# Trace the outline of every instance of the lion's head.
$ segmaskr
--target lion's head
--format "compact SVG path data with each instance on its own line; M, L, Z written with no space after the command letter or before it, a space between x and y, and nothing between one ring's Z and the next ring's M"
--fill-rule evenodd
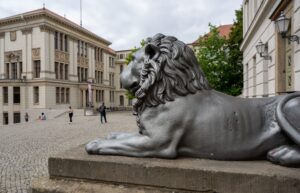
M134 93L138 101L134 105L136 111L140 112L147 107L152 107L166 102L167 101L173 101L178 96L184 96L196 93L198 90L209 89L209 85L199 65L191 48L190 48L181 41L172 36L166 36L162 34L158 34L153 37L146 40L146 45L134 53L132 61L122 73L121 77L121 81L124 87Z

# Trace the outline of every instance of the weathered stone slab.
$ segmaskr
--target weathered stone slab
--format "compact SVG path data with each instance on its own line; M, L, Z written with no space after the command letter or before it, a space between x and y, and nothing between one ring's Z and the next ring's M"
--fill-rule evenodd
M206 160L200 159L181 158L174 160L168 160L152 158L137 158L117 156L110 156L88 155L84 150L84 146L80 146L53 157L49 158L49 170L50 178L54 179L59 178L92 180L106 183L148 186L160 188L166 188L178 190L194 191L198 192L247 193L300 193L300 169L281 167L265 161L243 161L235 162Z
M31 193L196 193L193 191L187 191L170 189L153 187L142 186L134 185L129 185L111 184L102 182L84 181L80 180L58 179L41 178L41 179L33 181L31 184ZM212 193L214 192L208 191L207 191L201 193Z

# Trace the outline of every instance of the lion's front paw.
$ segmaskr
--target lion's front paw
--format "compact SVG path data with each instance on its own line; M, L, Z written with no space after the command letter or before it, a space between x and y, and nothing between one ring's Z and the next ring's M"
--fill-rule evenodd
M283 145L268 152L267 159L276 164L287 166L299 166L300 164L300 148L296 146Z
M101 139L97 139L95 140L94 140L90 142L87 144L86 144L85 148L88 154L97 154L98 151L99 153L99 148L101 143Z

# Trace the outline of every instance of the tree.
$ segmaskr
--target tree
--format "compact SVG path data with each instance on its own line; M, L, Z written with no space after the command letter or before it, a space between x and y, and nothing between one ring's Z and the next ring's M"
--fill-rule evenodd
M229 35L228 43L227 43L229 47L229 54L228 61L230 65L231 63L232 70L231 77L229 84L230 86L231 84L230 91L234 96L239 95L242 93L243 83L243 54L241 50L239 49L241 44L243 40L243 12L242 8L240 9L235 11L236 19L233 26L231 33Z
M206 77L211 86L215 89L219 91L224 92L230 95L236 96L241 94L242 88L243 79L242 74L243 73L242 66L242 53L239 49L240 45L242 41L242 9L236 11L236 20L233 25L232 30L227 40L219 35L218 29L216 26L209 24L210 32L204 36L200 37L197 51L196 49L198 62L200 63Z
M145 40L141 40L140 45L140 47L136 48L138 47L134 47L131 51L127 56L125 60L127 61L125 62L127 65L131 62L133 58L133 54L138 50L145 45L146 41L145 43ZM130 100L135 98L135 97L134 93L131 93L131 92L127 90L125 94L128 99Z

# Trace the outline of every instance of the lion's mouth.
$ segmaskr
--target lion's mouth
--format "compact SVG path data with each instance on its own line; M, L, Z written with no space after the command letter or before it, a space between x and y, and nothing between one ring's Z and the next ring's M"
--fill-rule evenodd
M133 94L137 93L136 92L140 87L140 85L136 82L134 83L130 86L129 91Z

